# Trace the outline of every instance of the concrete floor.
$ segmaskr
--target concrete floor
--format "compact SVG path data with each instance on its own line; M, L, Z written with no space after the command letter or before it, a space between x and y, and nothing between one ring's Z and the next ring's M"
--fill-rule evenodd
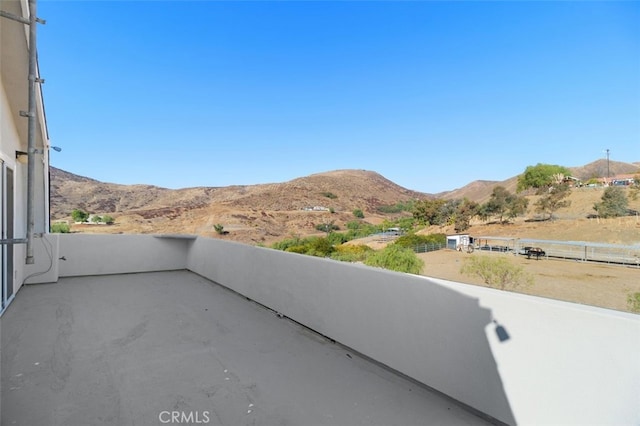
M200 424L223 425L460 425L485 424L482 420L450 400L389 371L242 297L190 272L178 271L62 279L56 284L25 286L2 317L1 402L1 425L50 426Z

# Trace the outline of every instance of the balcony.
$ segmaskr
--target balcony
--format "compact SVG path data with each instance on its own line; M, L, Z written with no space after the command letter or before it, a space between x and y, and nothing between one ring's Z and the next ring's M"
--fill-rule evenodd
M2 424L55 425L103 425L210 424L388 425L505 423L510 424L637 424L640 419L637 397L640 393L640 316L365 267L211 239L184 236L117 235L47 235L50 246L36 243L40 281L57 283L23 286L2 318Z

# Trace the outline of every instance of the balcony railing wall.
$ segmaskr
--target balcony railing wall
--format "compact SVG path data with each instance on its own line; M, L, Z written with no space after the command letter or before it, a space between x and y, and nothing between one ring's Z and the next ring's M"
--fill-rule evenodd
M188 269L233 290L414 379L450 396L485 414L509 424L639 424L640 411L637 397L640 393L640 316L631 314L394 272L206 238L161 238L145 235L60 235L60 256L67 258L59 264L60 276L109 274L179 269Z

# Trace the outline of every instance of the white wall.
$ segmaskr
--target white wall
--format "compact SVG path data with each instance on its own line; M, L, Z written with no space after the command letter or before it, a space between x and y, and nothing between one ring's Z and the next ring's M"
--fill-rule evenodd
M511 424L640 424L640 316L478 287L397 273L212 239L198 238L191 247L187 264L189 269L248 297L499 420ZM502 343L497 339L495 318L511 337Z
M35 237L33 245L34 255L34 264L29 265L25 265L22 278L20 276L20 285L26 279L26 284L46 283L57 282L59 274L59 234L43 234L45 235ZM24 263L24 259L26 255L26 245L20 245L21 253L20 262Z
M59 234L59 254L68 260L59 262L59 276L69 276L188 269L269 307L337 341L505 423L514 424L595 424L638 425L640 420L640 315L631 314L445 281L409 275L207 238L160 238L150 235L103 235ZM498 337L494 320L508 333L509 339L501 342Z
M59 256L67 259L59 261L59 273L60 277L71 276L95 275L142 272L185 269L189 244L192 238L174 238L149 235L102 235L80 234L59 234Z

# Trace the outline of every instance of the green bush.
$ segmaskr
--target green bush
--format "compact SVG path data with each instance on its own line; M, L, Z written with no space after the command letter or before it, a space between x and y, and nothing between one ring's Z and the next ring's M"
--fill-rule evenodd
M339 197L331 192L322 192L321 194L326 197L332 199L336 199Z
M79 209L74 209L71 214L73 221L83 223L81 222L86 222L89 216L89 213Z
M332 245L340 245L348 241L349 241L346 234L343 233L333 232L326 236L326 238L331 242Z
M474 255L465 259L464 263L460 270L462 274L473 276L474 275L483 279L484 283L494 288L498 288L502 290L510 289L514 289L521 286L528 286L533 284L533 277L520 266L514 264L505 257L499 257L478 255Z
M365 237L382 231L381 226L372 225L368 223L359 221L351 221L346 224L347 231L346 235L349 241L353 239Z
M283 250L285 251L320 257L328 257L334 251L334 247L328 239L323 237L312 237L302 240L298 240L298 244L292 244Z
M303 242L298 236L290 238L272 244L271 248L278 250L286 251L288 249L295 246L303 245Z
M388 269L401 272L416 274L420 274L425 263L421 259L417 257L413 250L392 244L381 250L370 253L364 261L366 265Z
M108 225L112 225L115 221L116 220L112 217L108 215L106 215L102 217L102 221L106 224Z
M97 215L91 217L91 222L96 223L96 224L102 222L102 217Z
M224 226L221 224L216 224L212 227L214 227L215 232L221 235L223 235L225 233L224 230Z
M402 236L395 240L394 245L396 245L407 248L412 248L419 245L426 244L446 244L446 234L432 234L426 235L408 234Z
M336 225L333 223L322 223L315 225L315 229L319 231L325 232L329 232L333 231L338 230L340 229L338 225Z
M356 218L363 219L365 216L362 210L360 209L354 209L352 213Z
M414 200L410 200L405 202L399 202L393 205L381 205L376 208L377 211L381 213L390 214L401 213L399 212L407 211L409 212L413 210L415 202Z
M593 209L597 212L599 216L604 218L626 216L628 213L628 200L623 190L618 187L607 187L604 192L603 196L601 198L601 202L594 204Z
M373 253L373 249L368 246L364 245L341 245L336 247L334 252L332 253L331 258L336 260L348 262L363 262L372 251Z
M50 232L53 233L70 233L70 227L68 224L64 223L52 223L50 227Z

